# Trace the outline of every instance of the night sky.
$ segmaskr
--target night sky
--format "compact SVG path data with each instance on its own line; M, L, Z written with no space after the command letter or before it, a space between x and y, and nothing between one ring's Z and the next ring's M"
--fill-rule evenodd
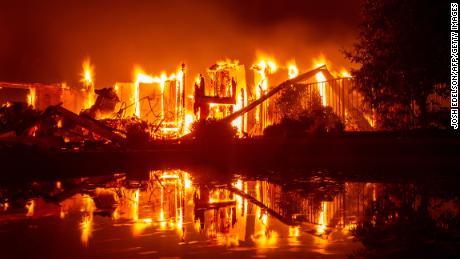
M303 70L311 66L312 59L322 53L338 68L351 66L341 55L340 49L350 48L358 31L360 6L361 0L347 1L337 0L323 1L273 0L233 1L179 1L175 0L161 1L58 1L40 0L34 1L0 0L0 81L55 82L65 81L77 85L82 61L89 56L95 67L97 87L109 86L118 81L131 81L133 66L138 65L151 74L156 75L163 71L174 72L181 62L186 62L190 77L202 72L216 61L227 58L237 59L248 67L255 61L258 53L266 53L285 63L293 57Z

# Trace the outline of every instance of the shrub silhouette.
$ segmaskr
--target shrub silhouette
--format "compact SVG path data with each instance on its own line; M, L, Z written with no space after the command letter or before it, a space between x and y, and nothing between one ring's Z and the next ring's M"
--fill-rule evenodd
M226 123L213 119L206 120L202 120L192 123L192 133L197 141L203 142L223 142L230 141L236 137L237 132L235 128L228 123Z
M319 106L308 110L304 110L299 114L297 118L284 117L279 124L275 124L267 127L264 131L264 136L271 137L289 137L287 138L303 137L311 135L336 134L342 133L344 129L344 125L338 116L334 113L330 107L325 107Z

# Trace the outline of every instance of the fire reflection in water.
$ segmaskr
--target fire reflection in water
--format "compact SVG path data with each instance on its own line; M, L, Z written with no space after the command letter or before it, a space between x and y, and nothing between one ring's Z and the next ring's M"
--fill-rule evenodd
M261 250L282 246L299 246L306 235L312 236L317 250L326 254L331 241L344 240L351 235L351 230L364 220L377 220L381 215L368 214L382 195L392 195L390 201L399 205L397 196L383 193L387 185L371 183L338 183L329 179L313 178L307 181L280 184L262 180L248 180L238 176L228 183L212 183L206 180L193 179L190 174L179 170L151 171L147 180L132 180L116 175L111 180L96 184L89 184L77 190L61 181L57 187L60 196L69 197L59 201L59 207L54 208L42 199L30 199L25 205L25 215L31 217L54 214L63 220L70 220L69 213L78 214L81 244L87 248L93 238L94 225L98 223L99 217L106 217L113 222L113 227L120 228L128 226L132 231L132 236L136 237L158 232L167 233L177 236L177 242L183 244L202 241L230 248L241 246L251 246ZM398 217L398 213L386 215L385 220L393 220ZM8 210L10 206L3 204L3 210ZM433 215L442 215L433 210ZM73 195L66 195L67 191ZM84 179L80 181L91 181Z
M80 225L81 235L81 242L83 246L87 247L89 242L89 240L92 234L93 222L93 214L95 207L93 200L88 196L86 195L82 197L83 201L83 206L80 211L82 212L82 217Z

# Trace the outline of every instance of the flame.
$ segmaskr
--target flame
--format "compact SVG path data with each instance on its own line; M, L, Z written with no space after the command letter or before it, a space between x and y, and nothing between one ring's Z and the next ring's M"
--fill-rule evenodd
M313 69L320 67L324 65L330 65L330 63L323 54L320 54L318 57L314 58L312 64L313 62Z
M222 69L228 69L232 68L234 69L238 69L239 64L239 60L232 60L227 58L227 59L216 62L217 66L218 64L217 70Z
M326 81L326 78L322 72L320 72L315 75L315 76L318 83L319 93L321 97L321 102L323 106L326 106L327 104L325 89L326 86L324 82Z
M349 71L348 71L344 68L343 68L340 73L340 76L344 78L350 78L352 77Z
M135 114L136 117L140 118L140 114L139 91L139 83L142 83L151 81L151 77L147 75L145 75L141 68L135 68L135 73L134 71L135 76L133 94L134 98Z
M247 100L247 94L245 90L243 93L244 95L242 99L241 96L236 96L236 103L234 106L234 112L235 112L243 108L245 104L244 105L244 100ZM244 116L241 116L232 121L232 126L236 127L239 134L243 132L243 120ZM241 95L241 92L240 93Z
M85 84L88 85L93 83L94 66L91 63L89 58L88 58L84 60L82 66L83 71L81 75L82 77L80 81Z
M142 84L152 84L156 83L160 85L160 90L162 97L164 93L166 81L177 80L179 83L179 91L182 92L183 90L183 75L184 75L183 71L179 69L178 73L167 76L166 72L162 72L160 76L154 76L147 74L139 67L135 67L134 72L134 90L133 88L134 93L135 111L135 116L139 118L141 117L140 108L140 91L139 86L142 82ZM164 112L164 101L161 97L161 116L163 119L165 115ZM174 129L177 131L177 127ZM178 122L175 123L179 124Z
M191 132L191 127L194 121L193 115L189 113L188 112L185 116L184 121L184 134L187 134Z
M251 67L255 72L255 73L259 75L259 81L255 85L256 98L259 99L268 89L268 75L276 72L278 68L276 62L273 58L264 56L260 56L255 64ZM261 119L261 113L262 109L259 105L256 109L255 119L258 124Z
M322 72L320 72L315 75L315 77L317 82L318 88L319 93L321 97L321 102L323 106L326 106L326 101L325 85L323 82L327 81L326 78ZM320 54L320 56L316 58L313 59L313 68L317 68L322 66L327 65L328 62L323 54Z
M136 67L134 70L134 79L135 77L134 83L134 87L133 91L135 108L135 116L139 118L140 118L141 115L140 110L140 91L139 86L141 83L144 84L151 84L155 83L160 82L158 77L154 77L145 73L140 67ZM161 88L165 87L164 86L164 81L161 85ZM163 94L163 89L162 92Z
M35 200L30 200L26 205L27 212L26 216L28 216L29 217L34 215L35 207Z
M36 89L35 87L31 87L30 89L29 87L29 95L28 93L27 98L28 104L34 108L35 108L36 100Z
M184 188L187 190L191 190L192 186L192 180L190 179L190 175L188 173L184 173Z
M296 78L299 73L299 71L295 62L296 61L292 61L287 64L288 69L288 73L289 79Z
M84 85L88 95L85 104L85 108L89 108L93 105L94 101L94 67L91 63L89 58L88 58L83 61L82 66L82 70L80 82L82 82Z

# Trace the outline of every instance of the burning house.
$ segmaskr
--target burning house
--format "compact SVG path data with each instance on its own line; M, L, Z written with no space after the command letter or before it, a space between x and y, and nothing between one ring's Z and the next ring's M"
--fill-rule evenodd
M48 84L34 83L22 83L0 82L0 106L6 105L8 103L19 102L23 102L28 104L34 108L41 111L45 110L48 106L62 104L62 106L74 112L78 112L85 107L85 102L89 93L84 89L77 89L69 87L67 84L63 83Z
M133 82L119 82L108 88L95 88L94 69L88 59L83 63L80 83L83 84L78 88L68 87L65 83L48 85L42 84L26 84L0 83L0 89L3 93L0 100L4 104L8 102L26 102L35 109L45 111L48 107L62 105L58 110L60 116L68 117L91 133L96 127L103 138L119 142L128 135L134 124L137 134L144 134L146 139L177 139L189 133L193 121L211 119L226 121L236 128L239 136L252 135L261 135L266 127L280 122L282 117L277 102L282 90L294 87L300 89L302 93L299 97L304 105L303 109L308 109L314 96L319 96L321 106L329 106L345 122L354 120L360 129L371 130L373 125L372 111L364 108L362 98L353 89L353 80L343 74L331 72L323 65L316 65L311 71L299 75L299 70L293 61L284 66L278 65L273 58L262 57L249 68L253 75L253 82L247 82L245 66L234 60L219 61L208 68L205 75L200 74L193 87L187 91L194 94L187 97L185 88L186 77L184 63L175 73L169 74L152 75L139 68L134 69Z

